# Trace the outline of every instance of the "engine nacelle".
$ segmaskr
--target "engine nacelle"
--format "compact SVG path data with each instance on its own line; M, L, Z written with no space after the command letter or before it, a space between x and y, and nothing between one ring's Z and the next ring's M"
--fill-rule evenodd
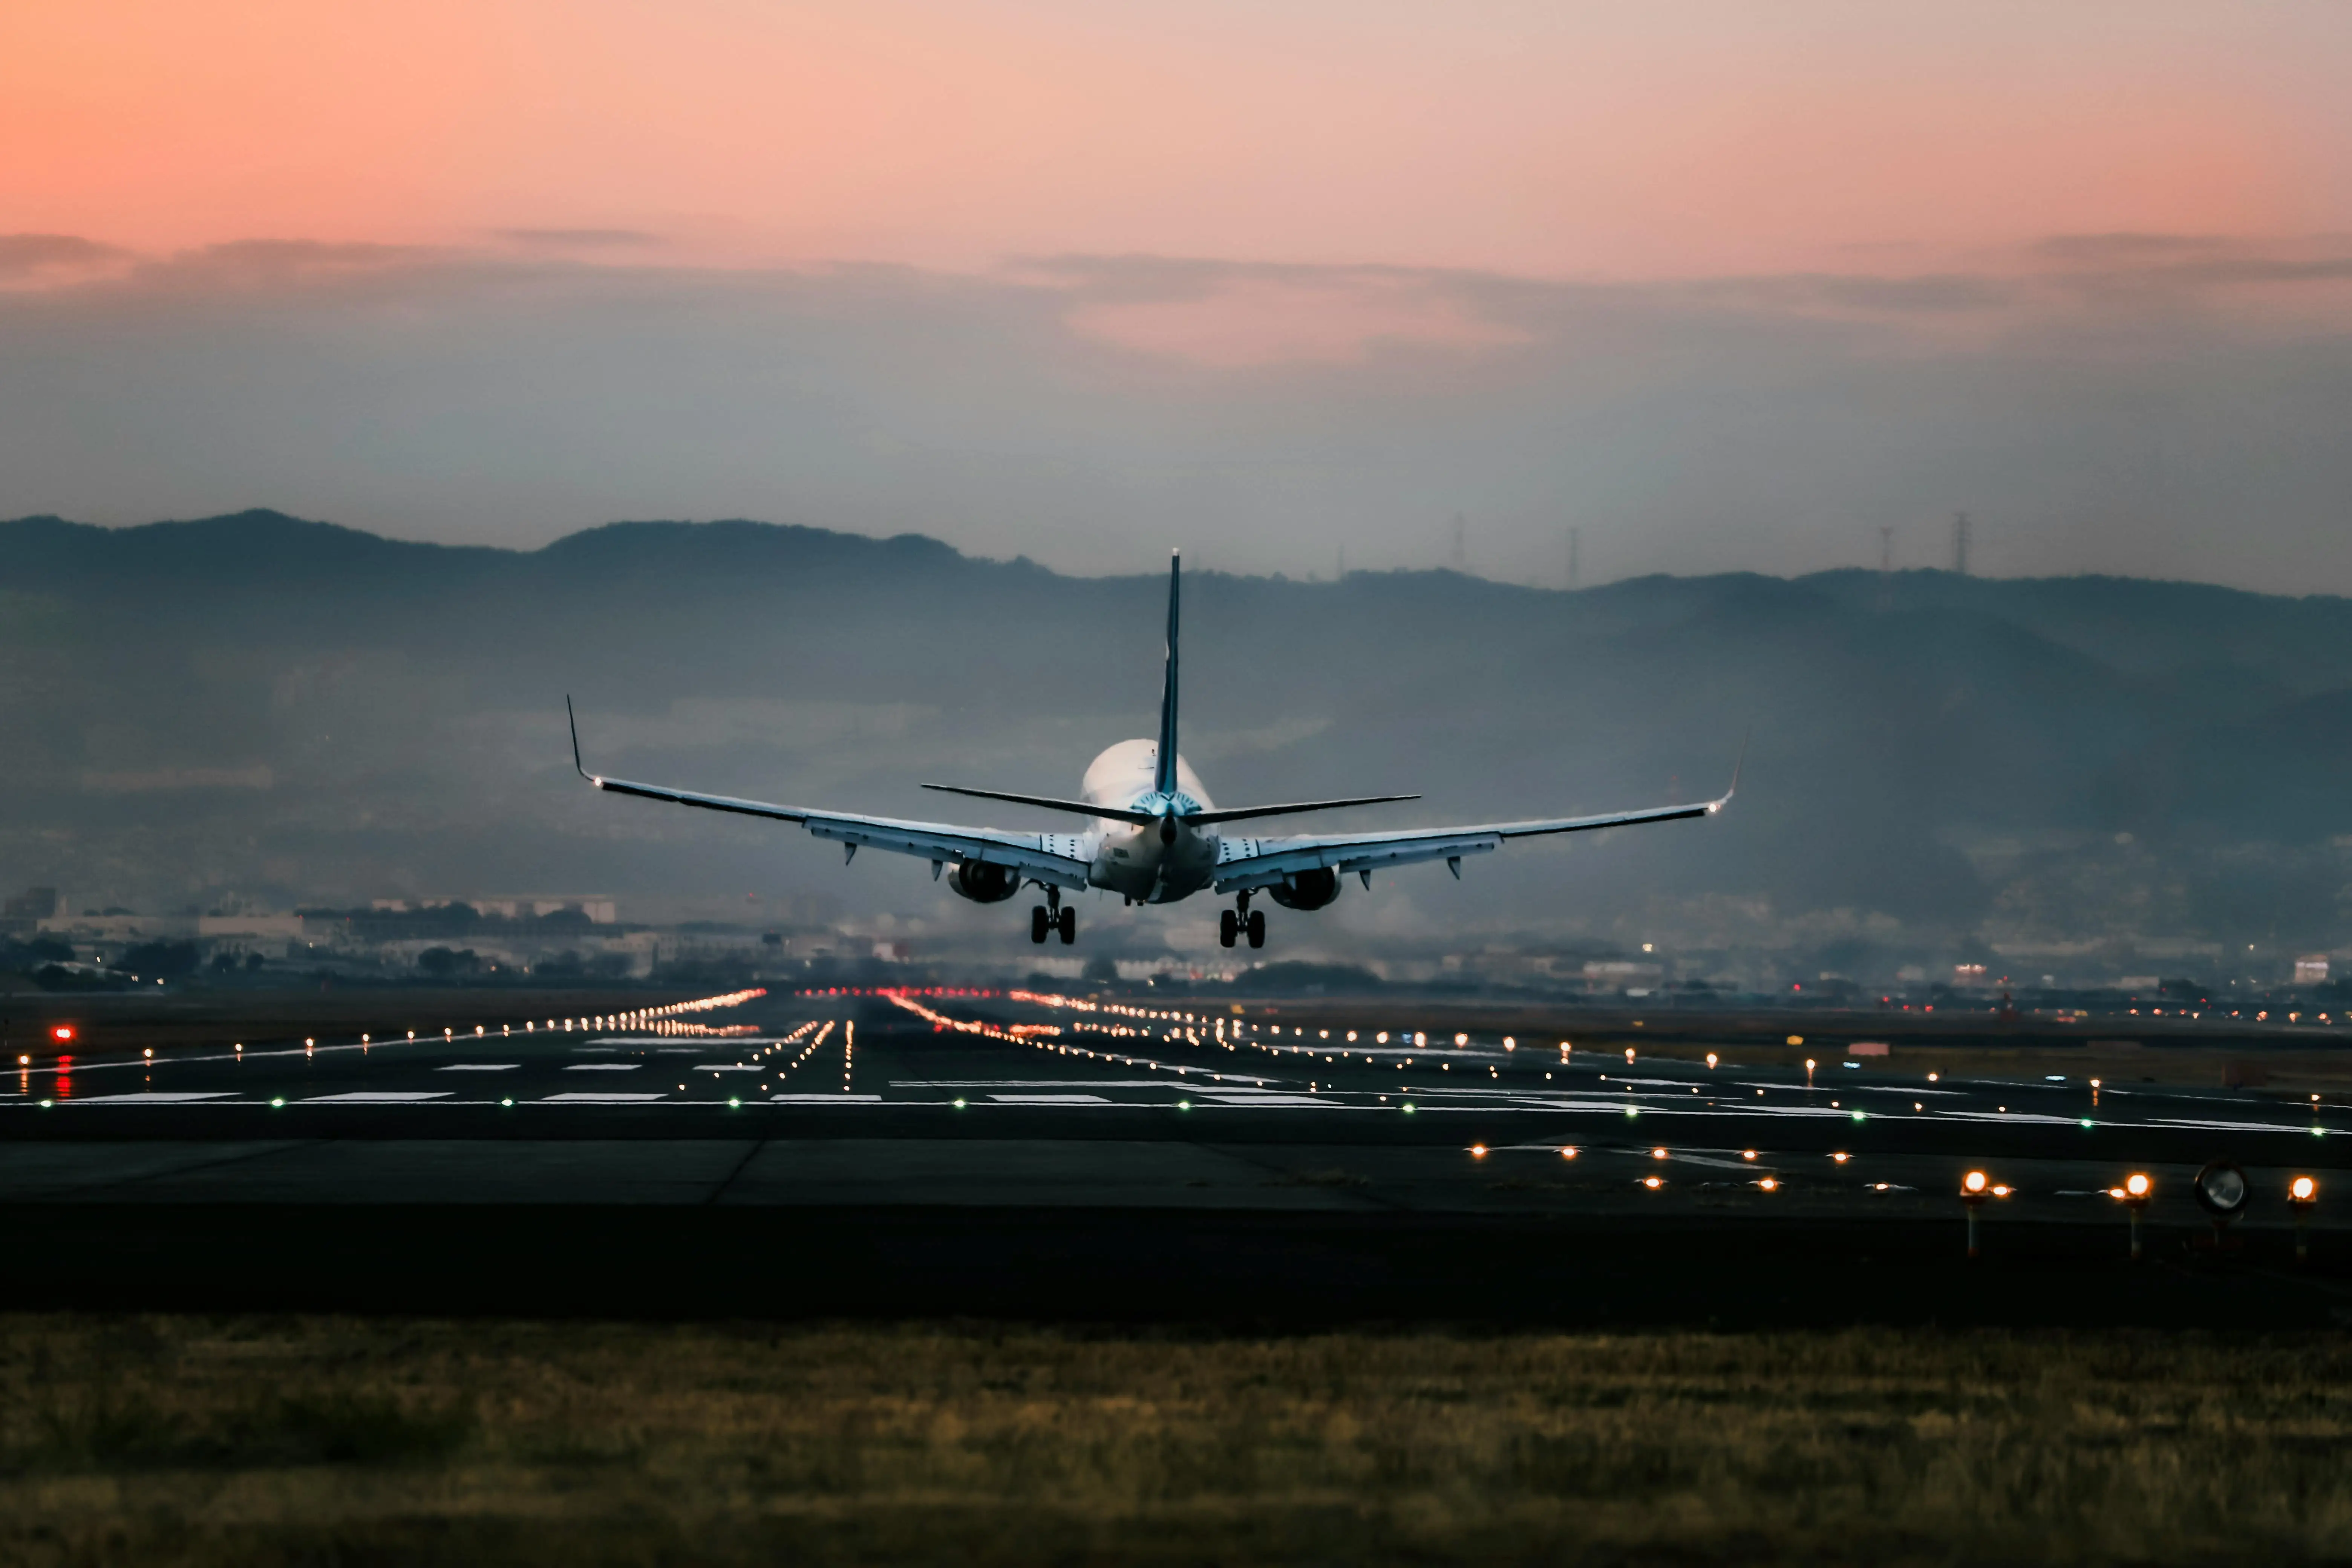
M945 877L950 888L961 897L982 904L998 902L1012 899L1020 889L1023 879L1018 868L978 861L964 861L959 863Z
M1331 868L1320 868L1294 874L1265 889L1269 896L1283 908L1302 910L1318 910L1333 902L1340 892L1339 874Z

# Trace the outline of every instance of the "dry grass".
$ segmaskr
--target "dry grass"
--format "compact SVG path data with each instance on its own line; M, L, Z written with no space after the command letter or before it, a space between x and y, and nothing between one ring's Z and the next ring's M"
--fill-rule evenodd
M1455 1336L1430 1332L1255 1339L927 1327L825 1329L257 1319L0 1319L0 1556L39 1563L689 1563L1795 1562L1899 1563L2317 1561L2352 1555L2352 1347L2341 1337L2262 1340L1874 1331L1799 1335Z

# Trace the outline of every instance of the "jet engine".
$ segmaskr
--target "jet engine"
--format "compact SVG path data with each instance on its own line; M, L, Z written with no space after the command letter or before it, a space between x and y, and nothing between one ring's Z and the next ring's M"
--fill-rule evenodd
M1340 890L1339 872L1329 868L1320 868L1294 874L1266 889L1268 895L1280 906L1292 910L1309 910L1320 909L1335 901Z
M961 861L945 878L950 888L962 898L984 904L1010 900L1019 891L1023 879L1017 868L978 861Z

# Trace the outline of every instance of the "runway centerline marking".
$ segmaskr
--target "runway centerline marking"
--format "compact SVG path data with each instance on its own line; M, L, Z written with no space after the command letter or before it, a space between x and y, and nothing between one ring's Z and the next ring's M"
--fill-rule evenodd
M520 1067L520 1063L460 1063L443 1066L435 1070L444 1072L494 1072L514 1070Z

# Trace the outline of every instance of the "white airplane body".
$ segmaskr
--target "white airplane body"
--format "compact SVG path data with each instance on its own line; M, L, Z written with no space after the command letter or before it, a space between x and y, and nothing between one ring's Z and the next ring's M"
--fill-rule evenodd
M1463 858L1495 850L1508 839L1712 816L1733 797L1587 816L1355 835L1228 837L1216 829L1223 823L1419 798L1412 795L1368 797L1219 810L1177 749L1181 561L1171 563L1165 683L1159 738L1122 741L1101 752L1087 769L1075 800L926 784L930 789L1063 811L1092 819L1087 830L1072 833L1023 833L795 807L617 780L588 773L580 758L575 721L572 736L575 767L597 789L686 805L796 823L814 837L843 842L848 859L865 846L928 858L958 895L982 903L1004 902L1030 883L1043 888L1047 902L1033 908L1032 942L1057 931L1066 945L1076 941L1075 909L1063 905L1062 892L1092 889L1118 893L1130 904L1170 904L1203 891L1236 895L1236 908L1221 912L1221 942L1230 948L1244 935L1254 949L1265 943L1265 911L1249 908L1259 890L1286 909L1318 910L1337 899L1344 874L1355 871L1368 889L1375 868L1444 859L1458 879Z

